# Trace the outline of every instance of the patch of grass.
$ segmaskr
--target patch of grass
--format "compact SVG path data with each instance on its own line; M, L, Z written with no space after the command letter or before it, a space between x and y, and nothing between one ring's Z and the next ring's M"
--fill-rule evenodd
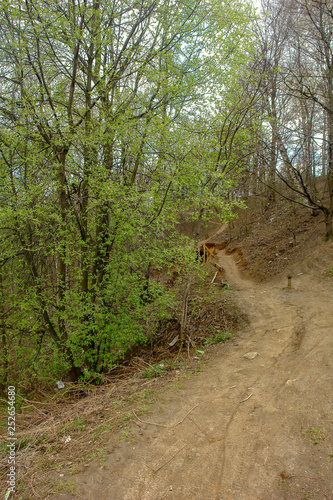
M67 423L62 424L57 430L57 434L60 434L58 435L63 436L68 433L69 427L71 427L71 423L65 422Z
M220 333L216 334L213 338L207 338L205 341L204 345L208 345L210 344L223 342L227 340L232 338L232 335L230 331L226 331L225 333Z
M43 470L43 469L47 469L49 467L53 465L51 459L46 458L44 459L39 463L38 467Z
M81 432L85 429L86 423L85 419L81 418L79 418L77 419L72 421L72 426L76 429Z
M113 401L111 404L114 410L120 410L121 408L121 402L119 401Z
M150 401L151 401L152 395L153 395L153 391L152 390L148 390L144 392L144 398Z
M120 442L124 441L128 441L132 443L136 442L135 441L134 434L133 432L130 428L126 427L121 433Z
M73 482L68 482L60 481L56 487L55 490L57 492L65 492L72 495L75 495L75 483Z
M113 429L113 425L109 424L105 424L95 430L91 433L92 437L92 441L94 442L98 440L103 432L108 430L112 430Z
M31 436L27 436L16 441L16 451L21 450L27 447L32 444L32 439L29 437ZM37 445L47 438L45 436L41 436L35 443Z
M316 493L318 493L318 490L313 490L315 491L310 491L305 493L303 499L301 500L311 500L309 499L314 500L316 497Z
M101 459L103 454L104 450L103 448L98 448L100 449L97 449L91 452L92 453L88 456L92 459L98 458Z
M328 269L328 273L332 278L333 276L333 265L332 267L330 267L329 271Z
M125 398L126 401L131 403L132 402L137 402L140 396L136 393L134 394Z
M302 432L302 436L305 437L308 435L310 436L313 443L315 445L320 444L318 443L322 440L325 440L324 432L319 429L315 429L314 427L310 427L307 431Z
M118 425L120 427L126 422L132 421L134 418L133 414L130 412L128 412L119 420Z
M163 362L159 364L150 366L150 367L146 369L142 376L144 378L151 379L159 377L164 375L167 371L166 366Z
M141 406L136 410L136 414L139 415L148 414L152 412L151 408L146 404L145 404ZM150 404L152 403L150 400L148 404Z

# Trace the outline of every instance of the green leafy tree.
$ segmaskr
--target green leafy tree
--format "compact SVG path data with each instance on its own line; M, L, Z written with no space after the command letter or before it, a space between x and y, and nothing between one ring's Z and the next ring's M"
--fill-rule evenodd
M245 8L241 3L211 5L204 1L168 2L71 2L38 0L12 3L2 1L1 18L0 174L2 181L0 191L1 264L2 326L2 378L4 383L9 370L18 380L23 373L51 379L67 370L74 381L82 374L82 366L92 373L107 370L124 355L131 345L145 341L148 332L177 305L176 297L149 278L151 269L169 268L176 261L181 273L186 274L193 268L193 243L176 231L179 214L202 206L203 199L208 207L223 208L225 217L231 213L225 195L232 179L216 173L215 163L199 157L196 142L204 101L213 101L214 94L206 84L223 69L226 81L247 53L241 46L241 31L248 21ZM221 186L214 193L211 178ZM224 84L221 75L217 85ZM217 34L212 36L213 25Z

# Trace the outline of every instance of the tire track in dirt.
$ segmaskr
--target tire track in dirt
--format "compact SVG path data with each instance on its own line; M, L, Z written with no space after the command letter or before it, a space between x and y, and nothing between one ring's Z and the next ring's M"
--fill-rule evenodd
M264 381L271 372L278 358L288 348L291 336L291 331L294 327L293 311L281 305L275 296L277 291L258 286L242 278L232 257L221 252L218 258L218 263L224 268L227 278L231 285L237 288L237 298L241 308L249 314L252 330L251 339L248 339L244 347L255 348L258 353L258 361L255 365L255 374L250 369L246 372L252 387L247 389L256 398L257 404L261 404L258 393L258 387L266 385ZM258 443L254 438L251 443L243 435L241 440L237 440L237 457L228 451L234 449L235 435L239 429L251 429L253 434L254 428L253 422L249 421L246 401L244 407L240 402L236 407L227 425L221 462L221 470L217 471L218 482L216 486L215 498L222 498L220 491L229 491L229 495L235 495L247 481L248 477L253 469L258 451ZM273 395L265 398L265 407L274 406L275 396ZM257 429L259 435L262 429ZM233 480L238 475L238 481ZM251 455L251 460L246 459Z
M242 278L231 256L227 256L222 251L218 257L218 262L225 270L228 280L238 289L237 296L240 306L248 312L253 331L251 337L251 342L247 342L247 346L253 345L260 354L260 366L256 371L257 377L252 385L258 388L256 411L260 406L267 409L271 408L280 409L285 399L284 394L286 385L295 385L297 378L292 379L290 373L301 374L304 367L304 356L310 355L312 350L318 348L318 338L310 349L304 349L300 359L298 354L311 324L314 329L313 318L318 319L319 301L323 306L322 293L313 293L313 279L308 280L302 279L302 290L296 301L292 290L283 290L281 281L273 284L256 285ZM234 437L238 429L253 429L253 422L238 405L227 427L221 470L216 472L220 479L217 484L215 498L246 498L267 498L266 493L260 493L258 477L264 477L263 471L267 464L267 458L262 464L260 475L256 465L260 462L260 454L263 450L258 443L259 436L263 434L263 426L257 428L257 438L249 442L246 437L240 440ZM323 326L326 331L331 323L328 316L333 309L332 293L330 297L325 291L328 302L321 311ZM293 448L287 445L274 460L279 463L279 458L286 456L285 450L289 448L289 459L293 454ZM282 498L283 492L279 491L274 494L271 489L270 498ZM282 428L287 424L281 421L281 430L275 429L275 437L284 432ZM329 485L329 498L333 498L331 479ZM303 317L303 311L307 312L307 323ZM286 467L287 463L280 460L281 467ZM290 491L286 498L295 498ZM237 454L231 452L237 444ZM262 484L263 489L267 483L267 477ZM333 346L331 340L327 338L329 346ZM270 442L268 435L265 444ZM264 392L264 386L270 390ZM242 493L245 484L246 493ZM323 314L326 310L326 320ZM320 285L322 291L324 285Z

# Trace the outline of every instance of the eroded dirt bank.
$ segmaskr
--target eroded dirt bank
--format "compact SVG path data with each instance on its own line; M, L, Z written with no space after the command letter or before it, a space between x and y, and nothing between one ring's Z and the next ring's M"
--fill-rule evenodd
M286 277L262 285L243 279L233 258L221 251L215 259L223 267L236 299L250 317L250 326L239 335L234 343L221 347L210 347L218 353L199 375L172 387L166 394L167 401L150 415L144 416L131 425L131 441L119 443L116 448L112 448L103 467L90 465L84 473L67 478L74 482L78 496L58 495L52 499L78 498L104 500L158 500L163 499L186 500L215 500L238 499L256 500L293 499L333 499L333 385L332 378L333 358L333 281L319 279L309 272L297 273L293 280L292 289L288 291Z

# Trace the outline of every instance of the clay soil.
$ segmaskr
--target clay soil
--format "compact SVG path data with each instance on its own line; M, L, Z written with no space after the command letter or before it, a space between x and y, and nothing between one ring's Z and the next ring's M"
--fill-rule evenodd
M333 263L333 243L322 242L322 224L299 212L296 248L290 244L290 236L281 218L276 227L275 237L255 216L252 226L255 230L247 230L248 221L241 220L232 233L224 226L210 235L220 246L214 261L223 269L223 280L229 284L228 293L239 309L247 315L248 321L237 333L233 341L206 346L202 351L191 353L192 371L184 373L178 368L171 376L148 383L149 397L153 402L147 411L133 411L123 426L103 435L103 445L93 460L83 460L78 468L69 459L48 478L55 493L46 495L54 500L84 499L89 500L228 500L333 499L333 279L331 275ZM37 490L17 498L47 498ZM105 390L104 406L114 404ZM307 217L308 231L299 222ZM292 275L291 288L287 286L287 275ZM281 228L281 238L276 237Z

